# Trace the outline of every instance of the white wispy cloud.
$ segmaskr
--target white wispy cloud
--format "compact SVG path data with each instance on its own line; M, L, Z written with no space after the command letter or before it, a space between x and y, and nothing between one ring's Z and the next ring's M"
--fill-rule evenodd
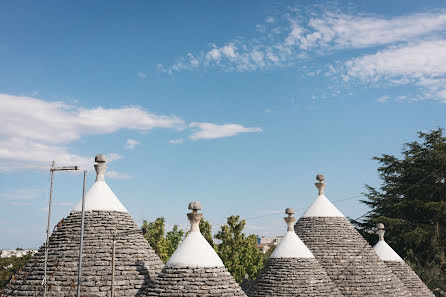
M135 148L136 146L136 145L140 144L140 142L133 139L127 139L125 146L126 149L131 150Z
M94 159L70 152L68 145L86 135L110 134L123 129L145 131L157 128L167 128L180 130L184 128L185 124L182 120L175 116L158 115L150 113L139 107L105 108L100 107L89 109L77 106L68 105L62 102L52 102L29 97L0 94L0 117L2 121L2 129L0 129L0 170L35 167L43 166L48 167L53 159L58 165L78 165L84 168L91 168ZM122 157L118 154L107 154L109 162Z
M348 48L364 48L374 46L390 44L403 41L411 41L420 37L430 34L440 33L446 29L446 13L442 12L438 13L422 13L396 17L392 18L386 18L375 16L345 14L338 11L324 11L320 17L313 17L308 20L306 24L302 24L299 20L294 19L290 19L291 27L291 31L286 40L286 43L295 45L302 49L321 48L327 48L327 47L339 49Z
M122 130L146 131L157 128L166 128L181 131L191 128L194 132L190 139L227 137L244 132L254 132L249 128L234 124L228 124L218 130L221 126L208 123L193 123L189 125L179 118L172 115L158 115L147 111L140 107L134 106L127 106L119 108L107 108L99 107L87 109L80 106L68 105L62 102L54 102L28 97L0 94L0 117L2 121L2 129L0 129L0 171L22 168L48 168L53 160L59 165L77 165L84 169L91 169L94 158L80 155L70 151L70 144L85 136L110 134ZM109 162L122 158L121 154L104 152ZM126 149L132 149L140 143L133 139L128 139L125 145ZM128 178L128 175L115 172L108 175L112 178ZM169 141L173 143L182 143L182 139ZM208 129L205 125L211 125Z
M18 189L12 192L2 193L0 193L0 198L3 199L11 201L28 200L34 199L42 195L42 190L38 189Z
M174 144L180 144L184 142L185 141L181 138L177 139L175 139L169 140L169 143Z
M346 61L343 74L343 78L346 82L356 79L367 83L371 82L376 83L384 82L399 85L403 85L412 84L421 87L421 96L425 99L438 99L446 102L446 40L431 40L418 43L389 48L370 55L366 55Z
M307 9L290 9L281 15L267 18L264 24L253 24L258 30L253 38L238 37L221 44L210 43L209 47L195 53L188 53L174 61L172 65L159 65L159 69L170 74L181 71L190 71L214 69L224 71L253 71L266 70L303 65L322 56L345 52L342 59L335 62L338 66L328 65L324 71L307 68L307 76L312 77L323 75L337 80L341 77L347 87L353 78L365 84L388 80L397 85L409 84L419 89L421 98L445 101L446 97L444 62L446 35L446 10L441 10L390 17L361 13L346 13L337 8L324 9L315 6ZM341 71L338 65L343 65ZM368 53L364 54L366 48Z
M233 136L242 133L258 132L262 132L262 128L248 128L241 125L235 124L227 124L219 125L211 123L204 123L194 122L189 124L189 127L196 131L188 137L192 140L207 139L214 139Z
M107 170L105 176L111 179L129 179L132 177L128 174L126 173L117 172L119 171Z
M390 97L386 95L382 96L377 99L377 102L382 103L383 103L388 101Z
M146 79L147 78L147 74L142 72L138 72L137 75L139 78Z
M389 18L372 15L360 14L346 14L336 10L315 9L305 14L300 10L296 13L290 12L284 13L281 17L285 25L277 25L274 17L268 17L263 25L256 25L260 35L252 38L236 38L220 45L210 43L210 47L196 53L188 53L183 57L178 58L172 65L168 66L159 64L159 69L171 74L180 71L191 71L206 68L216 68L225 71L252 71L291 66L316 54L319 55L336 50L349 49L357 49L394 44L400 42L409 42L417 39L441 35L446 29L446 12L421 13Z

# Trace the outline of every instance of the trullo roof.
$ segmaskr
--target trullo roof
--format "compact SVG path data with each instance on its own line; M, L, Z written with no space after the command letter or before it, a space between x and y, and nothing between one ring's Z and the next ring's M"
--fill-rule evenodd
M193 211L187 214L189 220L191 224L190 232L174 253L158 276L144 293L147 296L163 296L214 297L247 297L240 287L232 277L223 264L221 260L213 249L200 233L199 223L203 214L196 212L202 208L200 202L191 202L188 207Z
M112 245L114 234L116 239L116 249L115 296L139 296L164 265L148 243L133 220L105 183L104 179L105 165L105 159L103 155L97 155L96 160L97 181L88 193L90 200L86 202L88 210L85 214L85 220L83 254L83 265L81 281L81 296L98 297L109 296L111 289L111 279ZM50 238L48 252L47 297L56 297L75 296L77 288L77 277L80 235L81 215L75 208L70 214L57 225ZM44 272L45 244L43 245L27 264L22 272L18 273L3 292L7 296L42 296L43 288L42 284ZM106 190L104 193L98 189ZM113 198L110 203L109 197Z
M384 224L381 223L377 225L377 233L379 236L379 241L373 248L377 254L391 270L401 281L412 295L414 297L434 297L434 295L427 287L418 276L404 261L386 242L384 239Z
M287 207L286 212L289 216L285 218L288 228L286 235L276 248L268 262L248 290L248 296L253 297L267 296L271 297L288 296L313 297L313 296L324 297L342 297L339 291L310 251L294 232L293 225L296 220L292 215L294 210Z
M311 251L332 280L345 297L371 296L376 297L407 297L412 296L407 291L402 283L376 254L368 243L342 214L334 216L332 212L328 213L315 209L311 216L302 216L295 225L295 230L297 234ZM324 175L318 175L319 182L315 184L319 191L318 197L324 196L325 183L323 183Z

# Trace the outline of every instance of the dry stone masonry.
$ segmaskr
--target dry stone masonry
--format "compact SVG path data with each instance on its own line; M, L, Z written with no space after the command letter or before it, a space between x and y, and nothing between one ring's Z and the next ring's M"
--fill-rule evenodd
M284 218L288 226L288 230L284 238L276 248L268 262L248 290L248 296L253 297L269 296L270 297L288 296L311 297L340 297L342 296L325 271L320 265L313 255L295 233L293 229L293 225L296 220L292 215L295 211L288 207L285 212L289 216Z
M373 248L377 254L397 277L398 277L412 295L414 297L434 297L434 295L421 280L418 276L404 261L384 240L384 232L385 234L384 224L381 223L377 225L377 233L379 236L379 241Z
M177 297L183 296L192 297L247 297L242 290L227 270L216 253L199 231L199 223L203 214L196 212L202 208L200 202L191 202L188 207L193 211L187 214L191 225L190 232L180 245L166 264L162 271L149 286L145 293L146 296L154 296Z
M98 177L96 182L86 196L88 200L88 210L85 214L85 221L83 255L83 265L81 281L81 296L101 297L110 296L111 283L112 241L116 232L116 249L115 296L139 296L163 266L162 262L142 235L133 220L105 183L103 176L105 171L104 156L99 157L100 162L96 166ZM81 213L75 208L68 217L60 222L50 237L48 252L48 285L47 297L76 296L81 217ZM42 296L43 292L42 284L44 273L45 244L39 250L26 265L22 272L15 276L4 292L5 296ZM116 198L110 203L106 197Z
M366 241L350 223L323 194L325 185L323 176L318 176L319 183L315 183L319 191L319 195L314 203L319 203L319 209L315 209L312 204L309 209L298 221L294 227L297 234L311 251L332 280L345 297L371 296L376 297L410 297L411 295L400 281L381 260Z

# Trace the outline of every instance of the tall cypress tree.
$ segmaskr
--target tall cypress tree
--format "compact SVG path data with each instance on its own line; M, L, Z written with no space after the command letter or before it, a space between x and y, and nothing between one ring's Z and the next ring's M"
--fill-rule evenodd
M439 288L446 292L446 177L446 140L443 129L439 129L426 132L419 132L419 140L405 144L400 157L384 154L380 157L374 157L380 164L378 170L382 185L377 189L366 184L367 193L365 193L366 198L362 202L370 207L371 211L359 221L352 221L368 241L373 245L379 238L372 233L377 223L384 223L386 227L386 240L394 249L419 275L424 282L432 289Z

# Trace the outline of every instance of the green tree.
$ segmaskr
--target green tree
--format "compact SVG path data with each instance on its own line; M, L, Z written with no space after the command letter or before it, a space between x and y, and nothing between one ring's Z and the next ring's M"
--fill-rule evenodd
M210 223L203 218L202 218L199 224L199 228L201 233L211 246L214 247L214 244L212 234L212 227Z
M156 218L154 222L149 222L145 219L143 222L142 228L144 236L156 253L161 259L164 263L168 260L167 245L165 234L165 221L164 217Z
M377 243L378 237L371 232L377 223L384 223L386 227L386 240L406 261L419 275L430 289L439 288L446 292L446 180L446 139L443 134L443 128L426 132L419 132L419 140L405 144L400 157L385 154L380 157L374 157L380 164L378 171L382 183L380 187L376 188L366 185L367 190L366 199L361 201L371 208L370 212L358 221L352 220L358 229L371 244Z
M276 247L277 246L272 245L266 252L267 253L263 254L263 262L266 263L270 258Z
M250 279L254 279L263 266L263 256L257 248L257 236L252 234L247 237L243 232L246 223L245 220L240 220L240 216L230 216L227 220L227 225L223 225L220 230L214 237L222 242L216 246L216 251L229 271L237 282L241 282L246 274Z
M2 292L2 291L6 286L15 274L19 272L26 264L31 258L33 254L29 253L27 255L20 257L15 257L15 256L7 258L0 258L0 296Z
M166 237L167 253L168 259L172 255L177 248L179 244L182 240L184 236L184 231L180 229L179 229L178 225L174 225L172 231L167 232Z

